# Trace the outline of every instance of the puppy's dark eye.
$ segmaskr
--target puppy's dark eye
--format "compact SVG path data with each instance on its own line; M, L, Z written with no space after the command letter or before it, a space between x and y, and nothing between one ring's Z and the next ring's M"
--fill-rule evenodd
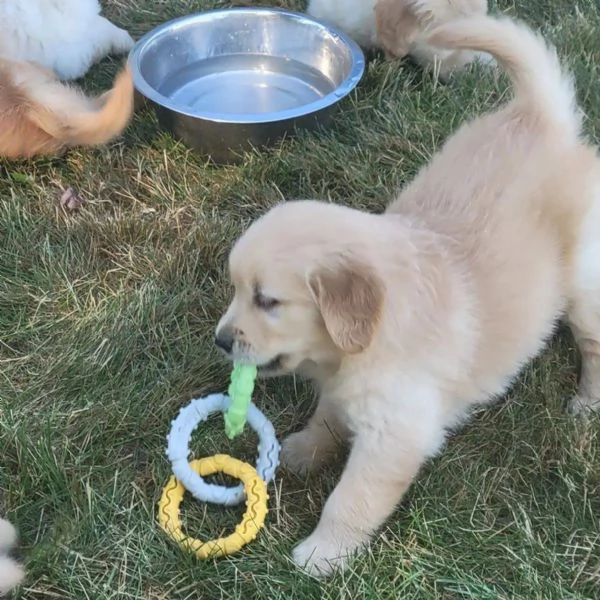
M254 294L254 301L257 307L261 309L266 311L274 309L280 305L280 301L274 298L266 296L259 292Z

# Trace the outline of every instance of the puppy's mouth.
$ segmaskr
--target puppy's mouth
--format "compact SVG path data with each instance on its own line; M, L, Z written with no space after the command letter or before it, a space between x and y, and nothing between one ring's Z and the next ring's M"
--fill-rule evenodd
M231 351L221 350L227 359L233 362L237 362L241 364L256 365L259 375L266 377L272 377L286 372L285 363L287 362L288 356L282 353L277 355L273 358L265 362L259 363L253 355L245 347L242 353L239 348L234 347Z
M273 375L279 373L283 370L283 364L285 359L285 355L279 354L269 361L265 363L258 365L258 370L260 374L264 376Z

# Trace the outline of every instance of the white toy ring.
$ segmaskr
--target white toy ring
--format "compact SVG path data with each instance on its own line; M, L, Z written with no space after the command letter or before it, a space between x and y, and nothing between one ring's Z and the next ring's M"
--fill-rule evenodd
M167 456L171 462L174 475L195 498L201 501L233 506L243 502L245 495L243 485L228 487L207 483L189 466L189 444L192 433L200 423L213 413L226 411L231 403L229 396L222 394L214 394L195 399L181 409L178 415L173 421L167 440ZM272 424L252 402L248 408L247 422L259 437L258 454L256 470L265 483L269 483L273 477L279 462L279 453L280 447Z

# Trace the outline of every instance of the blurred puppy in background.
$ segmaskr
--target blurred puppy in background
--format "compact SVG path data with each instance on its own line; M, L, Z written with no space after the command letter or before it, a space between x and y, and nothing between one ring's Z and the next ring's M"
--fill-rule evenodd
M15 561L7 556L7 552L12 548L16 541L17 537L15 528L6 520L0 518L0 596L4 596L18 585L22 580L24 576L24 572L21 566Z
M1 0L0 5L0 57L17 61L31 61L53 70L60 79L67 80L83 77L94 63L111 53L124 53L129 51L134 43L128 32L119 28L100 15L101 9L99 0Z
M103 144L118 136L126 127L133 113L134 101L134 89L132 79L127 68L116 79L113 89L97 98L90 98L79 90L57 80L54 72L32 62L18 62L0 58L0 155L10 159L28 158L39 155L54 154L72 146L83 145L89 146Z
M308 14L333 24L345 32L366 49L381 48L389 59L401 59L408 55L424 68L435 70L442 79L448 79L453 72L461 69L476 60L486 63L492 63L493 59L488 53L475 51L468 49L447 49L433 48L427 41L426 29L459 17L486 14L488 9L487 0L310 0L307 10Z
M113 89L97 98L89 98L79 90L59 81L82 77L95 62L111 52L123 53L134 45L131 36L100 15L99 0L3 0L0 4L0 155L10 159L28 158L38 155L57 153L71 146L104 144L120 134L129 122L133 111L134 90L130 74L126 69L118 76Z

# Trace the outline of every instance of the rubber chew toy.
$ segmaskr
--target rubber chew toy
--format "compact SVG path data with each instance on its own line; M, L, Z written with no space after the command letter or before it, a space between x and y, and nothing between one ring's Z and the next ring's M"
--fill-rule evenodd
M167 438L167 455L171 462L173 473L184 486L197 500L230 506L240 505L244 498L244 486L228 487L206 483L202 477L191 468L188 462L191 435L200 422L204 421L212 414L218 412L225 413L231 404L230 398L222 394L215 394L202 398L196 399L182 409L172 424L171 430ZM256 470L261 478L268 484L272 479L279 461L279 447L272 424L254 404L250 402L247 415L248 423L258 436L259 440Z
M232 554L254 539L262 526L266 517L268 496L266 486L272 479L279 462L279 445L272 424L251 401L257 371L255 367L244 365L234 365L229 388L229 395L215 394L193 400L181 410L172 424L167 440L167 455L170 460L174 474L163 491L159 504L159 525L185 549L192 551L201 559ZM259 437L257 468L224 454L188 462L190 438L197 425L216 412L224 413L226 434L231 439L243 431L246 421ZM246 509L242 521L230 536L206 542L191 538L183 533L178 508L187 489L197 500L230 506L237 505L246 498ZM235 487L227 487L206 483L202 477L222 472L240 479L242 484Z
M228 392L231 399L231 404L224 416L226 434L231 440L242 432L244 428L257 374L257 368L253 366L234 365Z
M241 480L244 484L247 497L247 508L242 520L233 533L226 537L205 542L187 537L183 532L179 514L179 507L185 491L183 486L173 475L164 489L159 505L159 524L167 532L184 548L195 553L198 558L203 559L233 554L255 538L264 523L267 512L267 492L265 483L251 466L227 455L216 455L212 457L192 461L189 466L200 475L207 476L220 471Z

